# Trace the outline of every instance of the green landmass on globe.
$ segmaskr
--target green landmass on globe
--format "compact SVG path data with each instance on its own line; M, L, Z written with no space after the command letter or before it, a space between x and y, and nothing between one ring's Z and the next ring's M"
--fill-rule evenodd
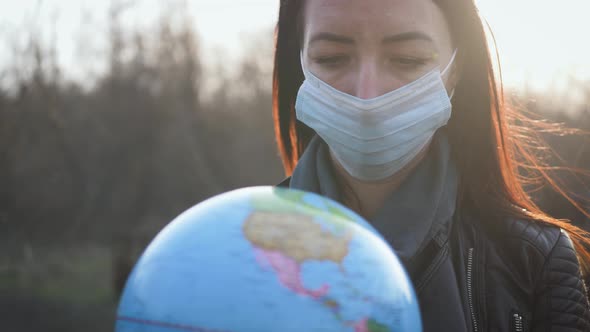
M346 229L348 223L353 222L358 222L339 206L329 199L321 200L324 206L319 207L306 201L306 197L308 193L301 191L276 188L272 190L275 196L282 199L270 201L262 198L252 197L252 204L255 210L260 211L266 211L278 213L285 212L283 213L292 214L296 211L301 211L301 214L317 217L325 217L325 221L329 223L333 226L335 231Z

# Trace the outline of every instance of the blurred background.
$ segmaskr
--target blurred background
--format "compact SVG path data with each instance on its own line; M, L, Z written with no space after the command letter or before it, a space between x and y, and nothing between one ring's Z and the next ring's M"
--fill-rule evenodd
M284 177L273 136L271 108L271 87L273 35L279 0L77 0L0 0L0 325L8 331L112 331L119 292L130 268L154 235L183 210L215 194L244 186L276 184ZM481 10L495 33L508 99L538 116L581 130L590 130L590 46L587 35L588 0L520 0L478 0ZM566 164L583 171L590 169L589 135L544 135ZM587 227L585 216L540 187L535 196L548 211ZM563 175L562 181L572 184L573 194L583 204L590 194L584 183Z

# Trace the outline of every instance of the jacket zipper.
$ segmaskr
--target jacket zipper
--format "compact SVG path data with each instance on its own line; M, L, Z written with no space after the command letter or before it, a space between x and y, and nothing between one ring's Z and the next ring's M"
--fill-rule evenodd
M473 275L473 266L474 248L470 248L468 253L467 272L467 283L468 299L471 316L473 327L473 332L478 332L478 326L477 322L474 308Z
M524 332L524 319L522 315L516 312L513 312L512 315L512 323L513 321L512 327L512 331L515 332Z

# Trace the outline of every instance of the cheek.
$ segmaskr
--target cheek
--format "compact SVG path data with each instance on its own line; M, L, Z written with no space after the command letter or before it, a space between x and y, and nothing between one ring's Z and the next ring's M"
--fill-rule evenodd
M327 84L334 88L338 90L349 94L353 94L354 90L355 82L356 81L355 76L352 72L328 73L320 71L315 71L314 75Z

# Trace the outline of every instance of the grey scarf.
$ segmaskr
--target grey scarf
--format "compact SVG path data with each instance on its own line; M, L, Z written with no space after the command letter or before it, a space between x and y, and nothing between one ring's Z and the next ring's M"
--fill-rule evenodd
M388 197L383 205L369 222L375 227L394 249L401 260L407 262L434 236L441 231L448 236L455 207L457 193L458 175L450 156L450 146L444 130L439 130L434 137L427 154L417 167L412 171L395 192ZM318 136L314 136L295 169L290 184L291 188L314 192L341 202L338 183L335 178L330 158L328 145Z

